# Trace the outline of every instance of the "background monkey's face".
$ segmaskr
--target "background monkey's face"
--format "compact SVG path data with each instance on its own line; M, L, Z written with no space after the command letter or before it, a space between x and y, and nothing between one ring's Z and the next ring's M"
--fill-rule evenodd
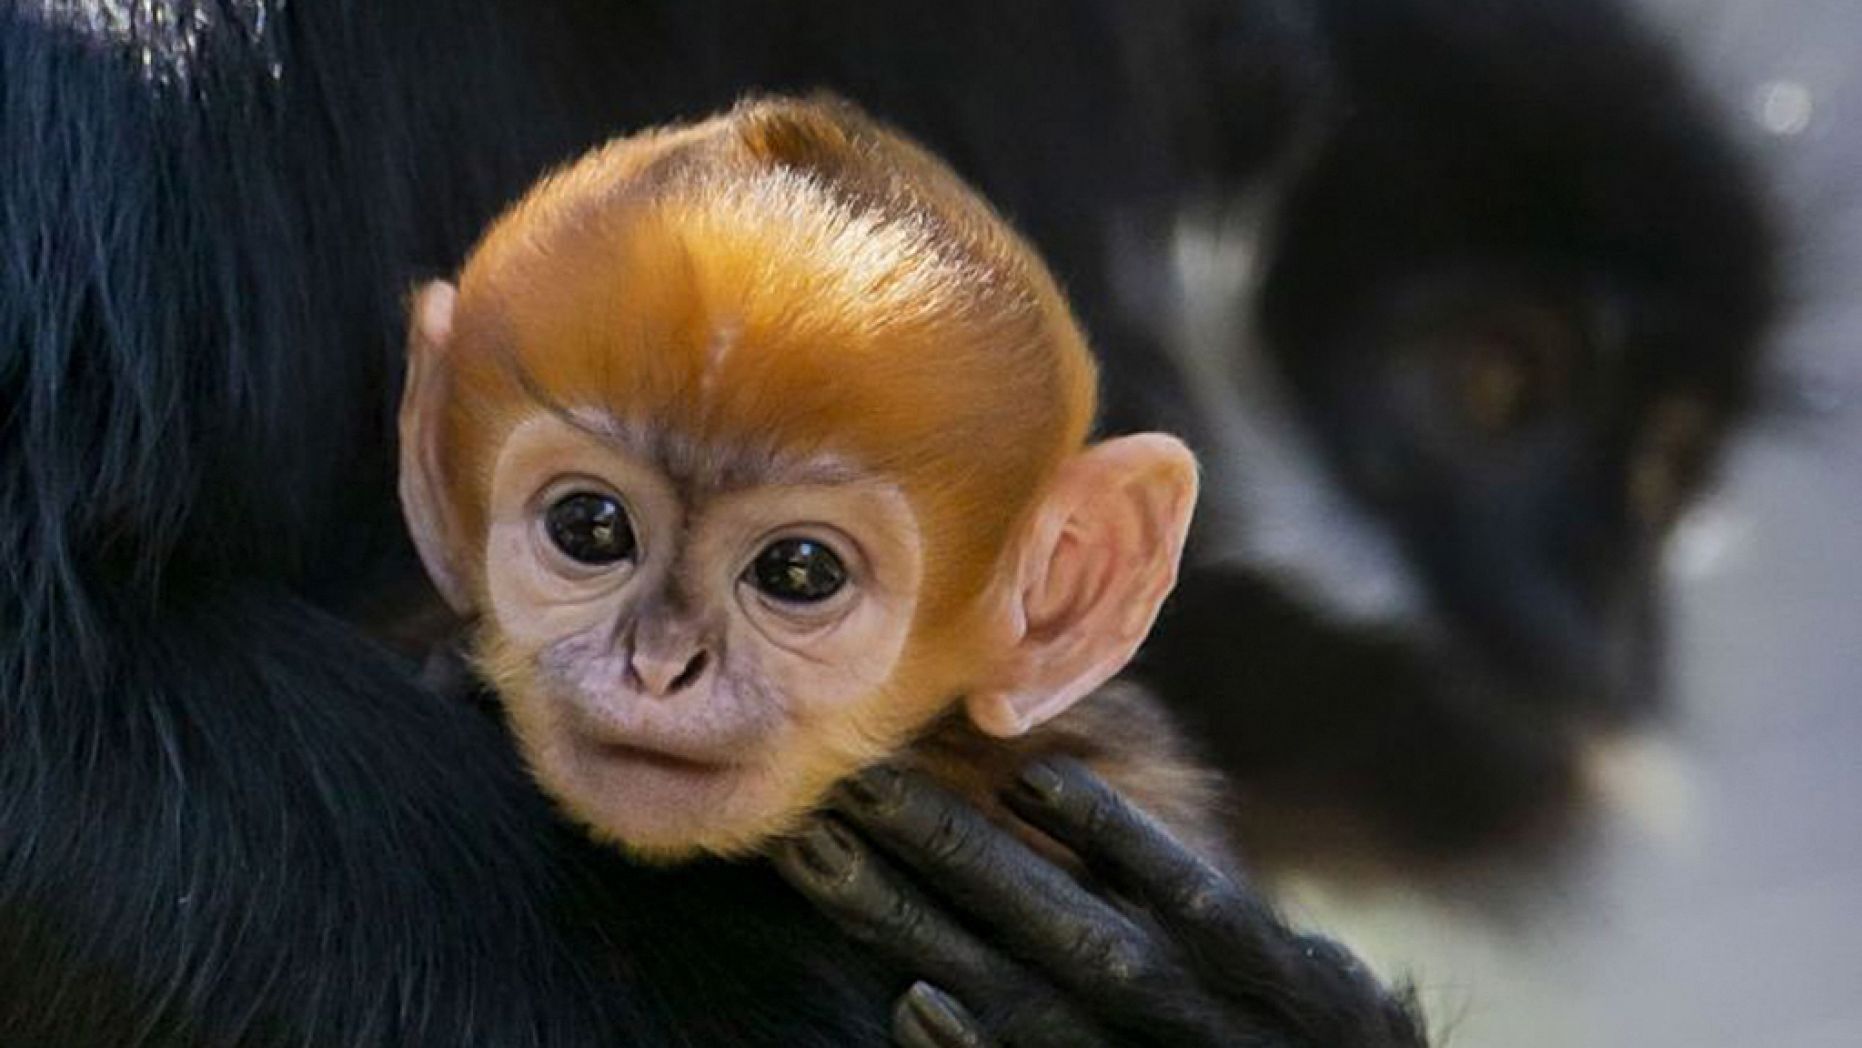
M886 688L905 654L921 581L921 539L911 508L900 488L831 455L784 459L684 443L673 434L623 426L596 413L570 419L541 411L515 426L493 466L485 553L490 644L485 660L536 775L577 815L635 852L669 859L697 850L728 852L750 846L814 800L827 784L883 751L905 724L936 711Z

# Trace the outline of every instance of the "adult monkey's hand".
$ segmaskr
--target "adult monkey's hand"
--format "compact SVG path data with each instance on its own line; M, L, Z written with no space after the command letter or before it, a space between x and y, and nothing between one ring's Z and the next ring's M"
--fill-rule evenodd
M1423 1046L1427 1041L1410 999L1386 988L1347 951L1328 939L1292 933L1262 899L1185 848L1075 761L1051 758L1030 763L1005 801L1018 815L1077 854L1110 894L1097 894L925 776L883 768L865 773L837 793L835 812L776 850L776 867L839 923L924 978L899 1000L893 1016L895 1039L904 1046L1095 1045Z

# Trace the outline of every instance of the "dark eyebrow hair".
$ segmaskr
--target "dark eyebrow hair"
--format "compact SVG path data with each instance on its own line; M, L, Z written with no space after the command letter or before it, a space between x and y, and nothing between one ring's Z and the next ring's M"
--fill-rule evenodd
M835 486L851 483L861 478L863 472L852 464L839 460L818 457L814 458L776 463L773 482L786 484Z
M732 490L764 485L843 485L860 479L864 473L854 464L822 455L808 456L785 455L773 447L758 447L701 440L656 428L644 421L622 420L598 406L580 410L539 396L538 404L569 426L632 457L649 462L676 483L705 490Z

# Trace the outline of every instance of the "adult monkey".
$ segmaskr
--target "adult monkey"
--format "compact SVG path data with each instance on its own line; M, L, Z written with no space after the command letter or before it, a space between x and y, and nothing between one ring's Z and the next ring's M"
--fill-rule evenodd
M12 164L0 204L0 753L0 1041L37 1044L459 1044L702 1043L853 1044L883 1041L900 972L872 966L767 871L739 866L678 872L676 882L610 860L552 821L489 720L415 689L404 668L331 608L386 614L399 553L388 458L399 289L413 270L444 265L497 202L601 120L599 111L565 106L515 42L552 31L547 16L468 3L106 6L43 2L0 10L0 148ZM1344 957L1286 934L1251 897L1223 881L1197 891L1187 932L1215 937L1234 970L1156 967L1180 987L1160 1002L1149 981L1114 999L1064 977L1095 974L1061 943L1053 977L1020 968L1022 1000L1043 1002L1039 1031L1076 1043L1098 1025L1073 999L1111 1000L1129 1023L1192 992L1210 993L1233 1034L1324 1031L1330 995L1372 992ZM1118 822L1124 836L1104 843L1068 831L1093 783L1075 778L1053 826L1113 874L1180 872L1171 846ZM967 974L1003 991L1003 966L945 937L902 945L960 989ZM853 904L887 898L869 879L826 883ZM1012 1030L1015 1016L984 1015L995 1031ZM1183 900L1158 898L1163 922Z

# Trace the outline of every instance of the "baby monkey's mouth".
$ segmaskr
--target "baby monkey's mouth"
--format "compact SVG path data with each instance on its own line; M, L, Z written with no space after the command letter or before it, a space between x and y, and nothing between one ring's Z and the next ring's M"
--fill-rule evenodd
M709 696L699 701L673 701L653 699L622 689L589 687L578 681L566 681L552 689L558 726L584 754L598 759L687 775L741 770L762 747L769 733L760 724L721 704L719 696Z
M607 759L647 765L663 771L685 774L715 774L732 769L735 765L725 761L706 757L698 757L645 747L634 743L605 740L596 740L596 746L601 756Z

